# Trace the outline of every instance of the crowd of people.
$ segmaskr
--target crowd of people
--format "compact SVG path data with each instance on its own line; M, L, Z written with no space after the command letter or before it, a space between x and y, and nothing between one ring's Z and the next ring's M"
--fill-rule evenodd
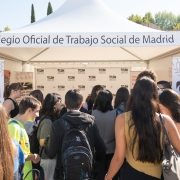
M126 87L120 87L117 91L114 98L112 92L100 85L95 85L92 89L91 93L84 101L83 97L78 89L73 89L68 91L65 96L65 102L62 102L62 98L60 94L52 92L47 94L45 98L40 90L33 90L28 96L21 98L19 105L16 99L21 97L22 86L18 83L9 84L5 89L5 101L0 107L0 119L1 123L0 130L0 180L18 180L22 179L31 180L40 178L43 180L86 180L90 179L103 180L163 180L161 163L163 150L162 147L162 136L163 132L160 117L161 113L171 144L180 155L180 95L171 89L170 83L166 81L157 81L155 73L150 70L145 70L138 75L136 82L130 93ZM72 167L74 162L69 158L77 149L73 149L70 153L64 150L66 146L73 144L74 139L70 138L68 145L63 141L68 135L70 129L78 129L84 133L87 138L89 148L92 154L92 164L91 173L83 174L75 171L82 163L80 159L76 159L75 164L76 168L70 170L65 168L70 161ZM75 139L78 139L76 135Z

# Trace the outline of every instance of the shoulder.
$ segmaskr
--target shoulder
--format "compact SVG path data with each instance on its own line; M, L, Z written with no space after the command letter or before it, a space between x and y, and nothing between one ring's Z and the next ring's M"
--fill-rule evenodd
M3 103L3 105L8 106L13 106L14 105L14 101L11 99L10 98L6 99Z
M8 122L8 128L11 127L15 129L21 129L21 127L17 121L13 119L10 119Z
M82 114L86 120L90 123L94 123L95 117L92 115L86 113L82 113Z
M173 126L175 126L175 124L171 117L165 114L161 114L163 122L166 128L169 129Z

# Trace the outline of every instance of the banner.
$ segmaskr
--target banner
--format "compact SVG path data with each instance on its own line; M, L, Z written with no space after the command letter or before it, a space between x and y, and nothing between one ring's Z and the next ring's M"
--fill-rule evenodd
M172 89L178 93L180 94L180 57L174 57L172 61Z
M164 32L158 31L160 32L140 32L136 33L130 32L114 32L110 33L106 32L99 32L79 33L38 33L21 33L1 32L0 35L0 47L50 47L48 46L55 47L110 47L145 46L167 46L180 45L180 32Z
M4 60L0 60L0 103L2 104L4 101L3 95L4 93Z

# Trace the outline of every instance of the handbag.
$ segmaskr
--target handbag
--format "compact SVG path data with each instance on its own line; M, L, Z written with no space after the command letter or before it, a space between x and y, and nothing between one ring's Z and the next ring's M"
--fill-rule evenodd
M162 168L164 180L180 180L180 156L175 150L171 144L169 139L168 134L164 125L163 118L163 117L161 114L159 115L162 126L163 132L163 151Z

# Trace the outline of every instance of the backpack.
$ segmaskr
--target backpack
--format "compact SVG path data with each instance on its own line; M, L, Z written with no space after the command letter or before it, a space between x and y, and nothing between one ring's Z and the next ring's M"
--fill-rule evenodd
M163 155L162 168L164 180L180 180L180 156L175 150L173 146L172 146L165 127L164 124L163 116L160 113L159 115L160 119L163 130Z
M62 144L62 164L63 170L64 180L86 180L91 179L92 175L93 163L93 157L90 145L89 144L85 131L81 128L77 128L69 126L67 121L65 121L67 130L65 133Z
M35 125L33 125L33 129L32 133L27 136L29 136L30 148L31 153L34 153L42 155L39 153L42 153L40 149L40 146L39 141L37 137L37 135L38 129L41 123L45 117L46 116L41 116L43 117L39 117L41 118L37 120L39 121L38 125L33 124ZM37 121L36 119L35 121Z

